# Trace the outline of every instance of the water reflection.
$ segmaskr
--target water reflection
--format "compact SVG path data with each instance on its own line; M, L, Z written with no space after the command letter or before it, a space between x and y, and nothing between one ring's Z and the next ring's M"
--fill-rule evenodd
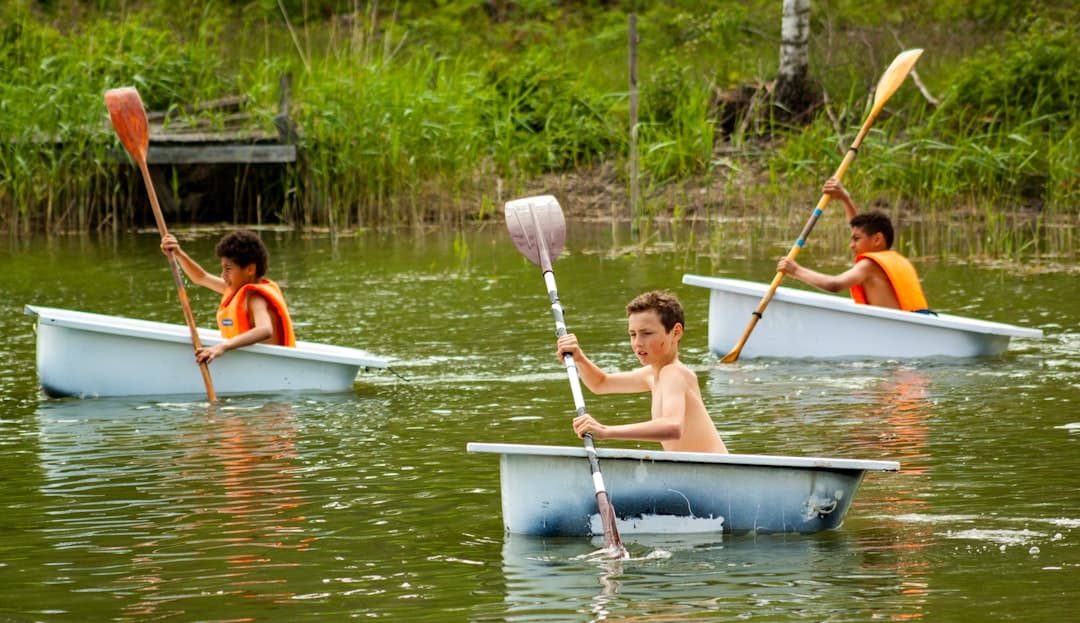
M773 621L830 620L869 620L871 613L864 604L869 597L874 599L874 617L904 618L918 608L909 603L904 578L893 569L877 563L873 551L868 552L840 531L810 536L775 535L754 537L678 536L635 540L627 562L587 557L595 542L507 535L503 547L503 569L506 579L505 612L508 618L533 621L698 620L708 616L730 619L750 618Z
M46 476L43 493L54 500L45 531L54 548L79 552L73 561L55 571L109 577L112 586L100 588L124 597L122 616L138 619L198 616L208 596L287 605L295 596L289 581L317 535L308 527L303 508L308 502L297 475L296 429L289 404L278 402L211 406L195 403L162 403L134 406L115 401L45 402L40 412L43 441L41 459ZM127 560L118 566L117 557Z
M937 540L930 525L903 523L900 518L931 513L932 496L927 495L928 472L932 459L929 448L931 424L934 414L934 403L929 397L930 377L916 368L900 367L885 375L876 385L856 392L866 405L867 425L863 434L855 437L855 445L862 452L876 453L899 461L902 467L883 498L867 500L866 509L882 519L883 526L905 536L891 543L879 541L879 534L862 535L860 546L869 550L888 550L890 554L880 562L897 574L907 611L890 614L890 620L916 620L922 618L929 587L930 562L925 553Z
M805 361L753 360L738 365L717 365L708 371L706 382L707 398L727 413L726 422L740 452L800 455L818 454L835 457L900 461L901 471L895 474L870 474L856 496L845 525L873 521L872 529L854 531L853 549L865 555L864 569L894 577L899 598L887 618L894 620L921 619L927 596L931 564L927 552L939 543L932 523L912 523L904 518L928 516L934 499L929 487L934 458L931 451L937 407L932 366L888 361ZM938 379L957 370L953 362L936 369Z
M901 462L904 475L914 476L926 473L930 457L928 445L934 406L929 397L930 379L928 375L914 368L900 367L890 371L873 387L857 389L852 396L867 407L866 413L871 436L860 443L870 452L875 452Z
M361 617L415 623L454 621L730 620L859 622L881 620L969 621L976 603L985 619L1067 621L1074 608L1067 597L1080 576L1080 489L1076 485L1080 437L1080 292L1071 274L1017 276L948 262L927 265L928 296L965 305L951 312L1043 328L1044 340L1018 340L1005 357L971 361L745 361L716 365L705 348L707 297L678 287L684 272L769 280L776 258L727 259L716 265L663 252L610 256L609 239L575 223L557 270L570 325L607 369L630 367L622 305L632 295L655 286L679 292L690 320L685 360L699 371L705 401L735 452L899 460L901 473L868 473L839 531L814 536L635 541L634 559L615 565L582 557L601 545L581 539L554 541L502 535L498 467L485 457L463 455L468 441L573 445L569 422L573 404L553 348L549 311L536 268L521 257L498 223L489 223L455 252L454 234L369 232L331 242L319 237L270 236L271 252L309 339L385 352L408 381L387 374L349 395L236 398L214 413L198 402L40 401L36 383L32 321L21 306L32 303L182 323L155 234L123 236L117 249L81 237L0 250L0 346L9 364L0 374L0 472L5 492L0 530L0 616L31 620L344 620ZM639 395L587 399L590 408L623 421L638 421L648 408ZM218 302L192 289L193 307L206 315ZM191 241L209 257L217 234Z

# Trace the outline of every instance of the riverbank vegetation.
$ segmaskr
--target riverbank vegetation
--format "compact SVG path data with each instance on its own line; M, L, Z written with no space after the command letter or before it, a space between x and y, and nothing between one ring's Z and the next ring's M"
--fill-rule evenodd
M121 158L101 99L105 89L134 84L148 109L163 110L239 93L249 96L257 124L273 130L281 75L292 75L291 117L299 129L300 163L281 169L280 195L267 218L303 227L349 228L491 218L510 197L552 192L574 216L639 220L645 241L655 218L710 224L703 240L712 250L750 244L757 236L792 240L869 110L878 77L898 51L919 46L926 50L911 79L890 100L844 181L862 205L886 208L922 235L902 238L908 253L931 253L941 244L964 256L1073 258L1080 197L1077 117L1080 112L1080 13L1071 2L838 0L812 3L810 79L821 89L819 103L806 118L790 119L768 98L778 59L781 0L652 2L452 0L436 3L310 0L265 0L253 3L14 1L0 12L0 229L11 232L116 230L147 221L141 180ZM637 14L640 104L638 143L642 201L639 215L629 211L630 102L627 65L629 8Z

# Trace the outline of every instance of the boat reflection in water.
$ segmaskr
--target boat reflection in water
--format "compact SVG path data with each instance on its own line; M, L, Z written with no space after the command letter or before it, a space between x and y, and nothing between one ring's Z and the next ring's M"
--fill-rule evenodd
M881 526L881 530L865 533L859 539L860 548L888 550L888 555L879 557L873 567L896 572L900 580L899 589L911 605L904 616L893 616L893 620L920 620L930 593L931 564L926 553L940 544L935 525L929 477L931 425L935 413L935 404L931 397L932 386L930 376L916 369L902 367L892 370L877 383L854 391L852 397L867 405L865 423L855 428L854 444L860 452L875 451L903 461L904 469L886 490L866 495L867 515ZM903 539L893 538L902 533Z
M506 534L503 549L503 568L506 594L503 612L507 620L598 621L611 620L840 620L905 619L919 608L902 590L904 579L891 567L879 564L880 552L862 549L844 530L812 535L773 534L720 537L716 535L638 536L628 545L631 559L621 561L590 556L590 552L603 545L600 539L587 540Z
M218 617L224 594L237 605L235 616L257 603L295 604L289 580L302 572L304 555L315 538L305 518L306 497L297 476L300 466L295 444L296 431L289 404L239 401L216 406L194 403L134 404L113 399L92 401L50 401L41 404L41 462L45 476L43 494L54 499L44 531L53 548L65 551L61 573L72 577L111 578L112 587L95 589L129 596L116 604L128 618ZM110 570L124 568L119 576Z

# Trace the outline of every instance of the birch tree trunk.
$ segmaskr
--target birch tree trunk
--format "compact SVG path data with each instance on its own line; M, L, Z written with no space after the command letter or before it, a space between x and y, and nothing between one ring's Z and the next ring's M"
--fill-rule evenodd
M810 110L816 102L815 90L808 78L810 19L810 0L783 0L782 24L780 58L775 97L775 101L780 105L793 117L798 117Z

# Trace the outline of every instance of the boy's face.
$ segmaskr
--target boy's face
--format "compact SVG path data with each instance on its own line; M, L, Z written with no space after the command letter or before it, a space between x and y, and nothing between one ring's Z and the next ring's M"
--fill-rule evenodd
M866 231L860 227L851 227L851 238L849 246L855 256L865 253L885 250L884 238L884 234L880 232L871 235L866 233Z
M666 330L657 311L652 309L628 315L628 331L632 348L642 365L659 364L665 364L673 359L677 355L678 345L683 330L681 323L676 323L670 332Z
M222 257L221 262L222 271L221 277L228 288L234 290L251 283L255 283L255 276L256 264L252 263L246 266L239 266L228 258Z

